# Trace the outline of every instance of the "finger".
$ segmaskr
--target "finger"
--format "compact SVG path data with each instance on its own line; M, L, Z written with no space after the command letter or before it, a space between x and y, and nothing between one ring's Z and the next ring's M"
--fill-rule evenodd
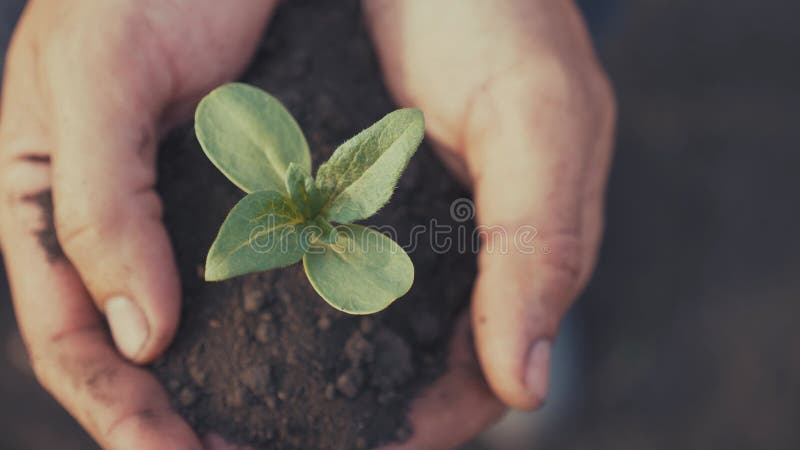
M2 207L3 213L0 217L0 236L17 318L31 358L31 362L38 379L88 431L103 448L113 450L166 449L201 449L200 444L187 424L171 410L165 391L149 371L129 365L117 353L109 339L101 317L95 309L75 271L65 259L53 250L53 225L47 226L47 193L33 195L47 178L45 163L21 158L13 165L3 169Z
M604 101L596 111L591 106L598 103L586 87L562 74L553 76L540 67L536 73L512 76L488 88L472 119L474 134L469 138L470 154L477 155L470 163L474 176L479 228L482 239L478 278L474 292L473 317L479 355L491 386L506 403L517 408L530 409L540 405L547 393L551 346L561 318L585 284L593 268L602 228L602 201L604 181L609 163L613 116Z
M410 412L413 434L406 442L381 447L380 450L452 449L464 444L499 418L505 410L505 406L492 394L483 377L474 353L468 315L464 314L458 321L451 340L447 371L413 403Z
M161 202L154 188L156 180L155 159L157 140L155 125L169 92L169 79L150 69L156 61L150 60L146 47L138 49L122 41L127 31L104 30L105 43L90 38L79 41L92 43L73 52L70 43L62 43L62 54L44 56L47 63L70 70L48 70L53 118L52 181L58 239L98 307L105 313L116 345L125 357L140 363L152 361L168 344L174 335L178 321L180 292L178 276L168 235L161 221Z

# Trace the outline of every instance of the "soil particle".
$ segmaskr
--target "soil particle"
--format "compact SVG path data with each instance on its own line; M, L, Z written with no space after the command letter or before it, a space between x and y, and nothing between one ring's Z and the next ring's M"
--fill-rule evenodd
M272 274L269 272L263 272L247 278L243 284L241 293L242 299L242 311L249 314L256 313L262 309L268 300L268 294L265 288L272 281Z
M200 386L204 385L206 381L208 372L204 367L198 364L189 364L189 374L191 378L194 383Z
M181 382L175 379L171 379L166 383L167 389L173 392L174 392L178 391L181 387Z
M252 392L257 394L266 390L270 384L270 366L265 364L257 366L253 366L245 369L240 373L239 378L243 385L249 389Z
M345 344L344 351L345 356L353 366L360 366L364 362L371 362L374 357L374 345L366 339L364 335L359 331L355 331L350 337Z
M290 303L292 300L292 295L287 289L278 287L276 290L277 299L284 303Z
M260 343L268 343L271 337L274 337L273 329L268 322L263 322L258 324L255 330L254 336L256 340Z
M264 304L265 300L263 296L259 293L255 293L251 291L245 291L243 298L243 309L245 312L252 313L257 311L261 309Z
M381 405L388 405L396 401L398 396L397 392L392 390L388 390L384 391L380 391L378 395L376 401Z
M326 331L330 329L331 325L331 320L330 318L326 316L321 316L317 322L317 326L320 331Z
M333 400L336 396L336 387L332 384L328 384L325 389L325 393L324 394L326 399L329 400Z
M336 381L336 386L339 392L340 392L346 397L351 399L356 397L359 393L359 391L364 381L364 372L360 369L352 366L339 376Z
M370 335L375 329L377 325L375 320L369 317L363 317L360 321L360 329L362 333L366 335Z
M245 402L245 394L244 390L239 384L234 382L228 390L225 399L226 406L233 408L238 408L243 406Z
M185 388L181 389L178 395L178 399L181 405L185 407L188 407L194 404L197 399L196 393L192 389L188 387L183 387Z

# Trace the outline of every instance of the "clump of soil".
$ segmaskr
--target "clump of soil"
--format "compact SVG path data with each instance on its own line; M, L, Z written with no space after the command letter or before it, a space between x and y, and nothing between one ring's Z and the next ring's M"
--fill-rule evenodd
M205 255L228 210L244 195L215 169L200 150L190 125L170 136L160 152L160 189L165 202L166 222L174 242L184 289L184 307L179 335L164 357L154 365L154 370L168 388L178 409L200 433L218 432L231 441L263 448L297 450L370 448L386 442L406 439L412 433L406 415L410 402L442 372L452 321L469 298L475 271L475 255L436 251L430 233L413 234L412 228L436 220L439 226L465 227L450 218L449 204L464 194L425 144L412 160L391 202L370 223L393 226L400 245L407 246L415 235L417 245L409 251L417 274L411 291L384 312L368 317L348 316L329 307L312 289L300 265L216 283L201 280ZM385 91L373 51L363 26L357 0L331 2L296 0L284 4L275 18L244 81L262 87L285 103L307 134L316 167L329 156L337 145L395 108Z

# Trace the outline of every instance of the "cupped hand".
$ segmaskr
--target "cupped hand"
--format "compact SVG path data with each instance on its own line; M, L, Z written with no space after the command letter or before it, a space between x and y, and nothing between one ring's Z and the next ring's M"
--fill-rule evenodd
M542 403L547 393L551 346L560 320L592 274L602 230L604 187L610 162L615 119L615 105L611 86L596 59L587 29L573 1L529 0L484 1L480 0L364 0L367 17L390 90L400 104L425 111L426 129L445 163L474 193L478 226L484 230L471 311L476 350L484 373L493 393L508 406L531 410ZM427 427L403 448L450 448L479 432L488 421L471 419L498 412L490 396L481 395L482 384L470 383L478 403L449 412L451 427ZM412 421L420 424L437 423L437 416L421 406Z
M179 311L179 286L168 239L160 220L160 203L154 191L156 142L162 126L187 115L198 98L211 88L234 77L244 66L276 2L269 0L235 0L235 4L205 0L167 2L119 0L109 2L37 0L28 5L9 52L0 117L0 235L18 317L38 377L105 449L201 448L192 431L170 408L164 391L147 371L130 364L150 361L165 348L174 333ZM425 110L429 133L449 167L475 190L479 224L502 227L511 239L524 227L536 226L538 250L501 252L483 248L472 312L478 355L493 393L510 406L533 408L545 397L550 343L560 318L591 273L601 228L603 186L610 157L614 112L612 92L594 56L583 24L572 2L512 0L485 2L478 0L365 0L365 4L390 87L399 102ZM468 349L466 327L461 326L448 374L413 404L414 437L400 448L450 448L470 438L502 412L498 402L486 387ZM64 253L60 254L47 231L52 220ZM125 359L113 347L98 309L106 315L114 341ZM54 205L54 218L47 215L48 202Z
M170 243L161 221L161 203L154 189L156 145L163 125L187 115L198 99L215 86L238 75L248 61L277 0L181 0L171 1L149 0L33 0L28 3L8 53L0 119L0 237L18 319L38 379L72 413L104 449L201 449L201 444L187 424L171 410L163 388L149 372L132 364L149 362L165 349L175 332L179 314L180 288ZM109 338L104 319L98 311L104 314L119 353Z

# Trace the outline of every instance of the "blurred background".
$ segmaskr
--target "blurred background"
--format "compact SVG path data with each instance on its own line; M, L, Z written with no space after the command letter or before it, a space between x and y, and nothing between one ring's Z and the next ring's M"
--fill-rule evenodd
M597 273L563 328L556 346L553 393L543 411L531 414L513 413L466 448L472 450L585 449L599 450L700 449L799 449L800 443L800 241L796 230L800 221L800 43L800 4L795 0L615 0L589 0L584 2L592 18L598 49L617 89L620 113L617 149L608 192L607 229ZM29 369L0 266L0 449L81 450L97 448L69 417L36 383ZM0 56L24 1L0 0Z

